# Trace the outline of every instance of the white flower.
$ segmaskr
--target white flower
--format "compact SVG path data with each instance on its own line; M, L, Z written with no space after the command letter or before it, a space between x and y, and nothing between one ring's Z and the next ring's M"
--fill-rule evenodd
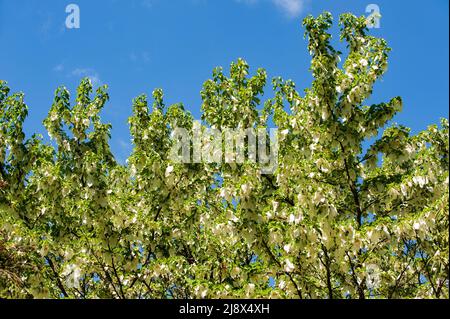
M69 264L65 266L65 267L62 274L63 276L67 276L66 282L68 287L71 288L78 287L79 285L79 279L81 276L81 272L78 266L74 264Z
M406 197L407 195L407 188L405 184L401 184L400 188L401 190L402 195Z
M284 270L287 272L292 272L295 268L294 264L288 259L285 260L285 265Z
M359 61L361 64L362 65L365 67L368 65L368 61L365 59L360 59L360 61Z
M249 284L248 284L245 290L246 290L246 294L249 295L253 293L255 289L255 284L251 283Z
M240 268L236 266L236 267L233 268L230 273L233 278L237 277L241 272L241 269Z
M291 224L295 222L295 218L294 214L290 214L289 219L289 223Z
M334 217L338 215L338 213L337 209L334 205L330 205L329 210L329 214Z
M421 187L419 188L423 188L424 185L428 183L428 181L427 177L419 176L414 176L413 179L414 184L417 184Z
M292 118L290 122L291 122L291 126L295 128L297 124L297 119L296 118Z
M324 121L328 119L329 117L329 113L327 108L324 108L322 111L321 118L322 116L322 120L324 120Z
M317 204L321 203L325 202L325 199L322 193L320 192L316 192L314 196L314 199L313 199L316 205L319 205Z
M287 245L284 245L283 249L287 252L285 253L289 253L291 250L291 245L290 244L286 244Z
M249 195L250 190L250 186L247 184L242 184L241 187L243 197L247 197L248 193Z
M320 138L319 134L313 134L313 139L312 139L314 143L318 143L320 139Z
M347 95L347 99L349 103L352 103L350 96L351 95Z
M174 167L170 165L166 168L165 175L165 177L167 177L171 174L174 169Z
M58 114L55 112L53 112L50 117L50 120L53 121L57 120L58 118Z
M273 211L276 212L277 211L279 206L279 202L277 201L273 201Z
M291 224L296 224L300 223L303 219L303 216L300 212L296 217L294 214L290 214L289 217L288 223L289 222Z
M202 287L198 286L196 287L195 287L194 291L197 296L199 295L201 298L205 298L207 296L207 292L208 292L207 288Z
M88 176L86 183L89 188L93 186L94 184L94 182L91 176Z

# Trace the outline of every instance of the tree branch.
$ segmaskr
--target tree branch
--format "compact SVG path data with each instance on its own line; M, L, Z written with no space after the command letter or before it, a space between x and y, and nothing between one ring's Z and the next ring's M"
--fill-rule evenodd
M64 296L66 298L70 297L69 296L63 285L57 272L52 261L49 257L45 257L45 258L49 265L52 271L57 283L57 285L61 292Z

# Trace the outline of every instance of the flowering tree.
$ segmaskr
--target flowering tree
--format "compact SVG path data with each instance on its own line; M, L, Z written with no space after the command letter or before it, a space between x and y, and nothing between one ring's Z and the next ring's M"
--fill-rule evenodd
M340 38L348 44L347 58L341 63L342 53L332 48L328 31L332 23L331 14L325 13L316 18L308 17L303 22L312 59L311 68L314 79L311 87L300 95L292 81L275 78L273 82L274 98L268 100L259 108L267 76L262 68L250 77L248 65L240 59L231 65L229 77L218 67L202 89L202 130L209 126L220 131L231 128L267 128L273 122L279 131L276 169L269 174L263 173L257 161L249 159L238 163L204 161L179 163L171 155L173 133L179 126L191 133L196 129L194 119L181 103L166 107L161 89L154 90L151 108L145 94L133 100L133 113L129 120L134 149L125 166L116 162L108 144L111 126L100 121L99 113L108 100L106 86L98 88L94 95L90 79L81 80L73 106L67 88L59 88L44 124L54 143L47 146L38 135L26 139L22 129L27 112L23 94L11 94L5 82L0 82L0 298L222 298L226 297L275 298L449 298L448 166L449 162L448 120L443 119L440 128L434 125L412 137L405 126L385 126L401 108L401 98L369 106L362 104L371 94L374 83L386 71L389 48L384 40L367 34L366 19L347 14L340 16Z

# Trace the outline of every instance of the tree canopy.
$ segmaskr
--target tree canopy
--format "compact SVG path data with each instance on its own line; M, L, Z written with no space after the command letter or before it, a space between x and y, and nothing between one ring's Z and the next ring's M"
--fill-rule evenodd
M449 252L449 170L449 127L447 118L414 136L408 128L390 121L402 108L400 96L379 104L365 105L365 100L371 96L374 84L387 70L389 48L385 40L369 35L365 18L343 13L339 19L340 39L348 45L345 57L331 45L332 14L324 13L317 17L308 16L303 22L311 56L312 86L300 93L293 82L279 77L272 80L273 98L261 100L268 81L265 70L259 69L252 76L246 62L240 59L232 63L228 74L218 67L202 87L202 126L223 130L229 128L278 128L277 168L269 174L262 173L259 164L246 158L242 163L174 162L170 156L173 130L178 127L194 131L194 117L180 104L165 106L162 89L154 90L151 103L145 94L134 99L129 124L134 148L125 166L117 162L109 146L111 125L102 122L99 114L109 99L106 85L94 91L90 79L82 79L73 101L66 87L58 88L44 125L53 143L45 143L39 134L27 139L22 128L28 109L22 93L11 93L5 81L0 81L0 298L402 298L449 298Z

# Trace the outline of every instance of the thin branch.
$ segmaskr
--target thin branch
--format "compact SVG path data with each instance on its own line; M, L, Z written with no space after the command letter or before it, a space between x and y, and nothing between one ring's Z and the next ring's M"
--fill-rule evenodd
M117 279L119 286L120 291L122 298L122 299L126 299L123 289L123 286L121 281L114 263L114 258L113 253L110 247L109 241L108 239L108 243L107 241L109 251L111 254L111 262L113 270L114 273Z
M57 272L52 261L49 257L45 257L45 258L49 265L52 271L57 283L57 285L61 292L64 296L66 298L70 297L69 296L63 285Z
M354 284L357 288L358 294L360 299L365 299L365 296L364 291L361 286L358 282L358 280L356 276L355 267L348 252L346 252L347 257L348 257L351 269L352 275L352 279L354 283Z
M271 257L277 264L280 268L283 268L281 262L278 261L278 260L271 250L267 243L263 240L262 239L262 243L263 243L265 248ZM303 299L302 293L300 289L295 281L289 272L284 271L284 273L290 280L296 289L297 291L297 293L300 299Z
M329 299L333 299L333 292L331 280L330 261L329 255L328 255L326 247L322 244L322 249L324 253L326 262L324 263L320 257L319 258L326 270L327 286L329 297Z

